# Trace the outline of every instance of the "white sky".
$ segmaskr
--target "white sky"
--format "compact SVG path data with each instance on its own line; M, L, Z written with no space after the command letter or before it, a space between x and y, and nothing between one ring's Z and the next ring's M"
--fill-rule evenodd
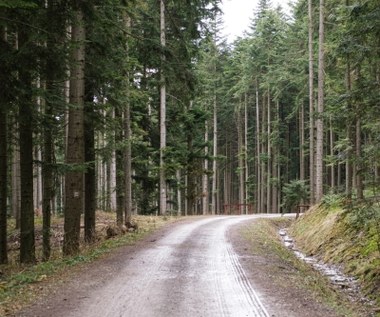
M222 0L222 9L224 13L223 19L224 21L224 31L221 33L227 37L228 42L233 42L237 36L242 36L244 31L248 30L251 20L258 5L259 0ZM284 11L289 14L288 0L271 0L272 6L274 8L281 4Z

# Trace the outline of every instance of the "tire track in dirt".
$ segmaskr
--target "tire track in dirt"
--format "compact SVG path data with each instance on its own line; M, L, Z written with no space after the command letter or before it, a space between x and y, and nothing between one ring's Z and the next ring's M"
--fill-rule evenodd
M59 310L51 310L41 304L39 312L35 307L32 314L28 314L27 309L21 316L34 316L45 317L54 315L56 317L92 317L96 316L109 317L213 317L217 316L232 317L269 317L259 298L246 276L239 262L238 257L227 240L226 235L228 228L243 221L252 220L261 216L220 216L197 219L188 223L178 225L168 234L162 238L150 241L145 247L133 254L118 260L124 261L121 267L115 272L111 263L109 267L99 266L98 275L107 274L108 279L99 278L100 283L95 283L93 288L84 293L81 289L75 290L60 303L49 302L49 308L59 306Z

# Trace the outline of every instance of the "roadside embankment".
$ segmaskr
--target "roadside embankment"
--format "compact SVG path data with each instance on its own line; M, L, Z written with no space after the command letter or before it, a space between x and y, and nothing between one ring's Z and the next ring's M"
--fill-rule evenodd
M337 265L341 268L344 273L357 279L361 287L362 293L367 297L373 300L375 306L380 307L380 247L379 222L377 207L363 205L352 208L348 208L343 200L335 200L333 203L325 202L311 208L296 221L292 225L289 229L289 234L295 239L296 247L308 256L312 256L317 258L328 264ZM375 310L380 316L380 312L375 308Z

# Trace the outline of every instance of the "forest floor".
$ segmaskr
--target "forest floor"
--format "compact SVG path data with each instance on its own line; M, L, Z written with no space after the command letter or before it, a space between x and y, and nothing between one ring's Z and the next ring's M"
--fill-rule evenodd
M170 222L134 243L120 247L95 260L70 267L51 277L44 278L31 284L28 299L23 302L24 307L8 305L6 316L117 316L169 316L226 316L305 317L374 316L367 306L354 302L342 293L332 287L326 278L298 259L282 245L278 235L278 228L290 225L290 220L283 218L276 220L255 216L247 218L235 217L204 217L184 218L176 222ZM119 240L119 236L109 240Z

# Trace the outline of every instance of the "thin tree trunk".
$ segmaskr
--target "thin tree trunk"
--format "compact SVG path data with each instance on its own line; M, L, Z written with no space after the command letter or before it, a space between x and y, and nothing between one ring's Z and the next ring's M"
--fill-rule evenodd
M352 193L352 182L353 176L352 178L353 173L352 162L352 151L351 149L353 144L352 127L350 115L352 108L351 98L349 97L347 101L348 116L349 116L346 129L346 137L349 142L347 151L346 156L345 177L346 185L346 193L347 197L351 197ZM348 53L347 57L346 74L346 92L350 97L352 88L351 75L351 68L350 57ZM350 4L346 0L346 5Z
M116 178L116 222L118 226L122 226L124 223L124 217L125 195L125 176L124 167L125 167L123 151L120 145L123 143L124 133L123 129L117 130L115 135L116 153L116 171L117 169ZM117 106L115 109L115 116L117 120L121 123L123 120L120 109Z
M50 236L51 238L51 225L52 203L54 195L53 155L54 151L53 126L55 120L54 115L54 104L46 97L45 104L45 117L46 123L44 124L43 137L44 147L42 171L43 175L43 203L42 207L43 217L43 260L48 261L50 257L51 253ZM58 93L57 85L58 75L54 66L54 60L55 56L49 54L46 66L46 90L48 94L53 95ZM47 17L50 25L54 24L54 28L60 27L54 23L57 21L55 19L58 8L55 5L55 0L49 0L47 4ZM48 33L47 42L48 51L55 51L57 44L56 36L52 33Z
M129 72L127 71L125 79L127 84L126 90L127 88L126 94L127 98L124 110L124 130L126 142L125 153L124 151L125 173L125 222L130 224L133 210L132 193L132 146L131 111L129 93ZM164 170L163 154L161 146L166 147L166 93L165 78L163 73L161 71L161 83L164 87L161 86L161 101L164 104L160 104L160 111L165 112L161 115L160 128L160 135L164 140L160 140L160 187L162 184L166 185L165 178L165 174L161 174ZM165 19L163 15L161 18L161 33L161 45L165 47ZM126 12L123 14L126 31L131 29L131 19ZM160 199L160 211L166 213L166 191L165 193L165 205L161 205L161 196ZM126 58L129 59L129 47L127 42L126 47ZM165 10L163 2L161 4L163 7L161 10ZM164 124L164 128L162 128L161 124Z
M12 181L11 179L12 187L12 212L15 219L16 224L15 225L15 229L20 229L21 207L21 186L20 155L20 151L18 142L16 142L13 147L12 168ZM16 118L11 127L12 130L11 133L13 135L18 139L20 138L19 129L19 124ZM19 48L18 31L15 34L15 42L14 49L17 51Z
M262 212L261 207L261 194L260 196L261 190L261 169L260 164L261 166L260 157L260 120L259 97L258 82L256 79L256 89L255 93L256 105L256 179L257 177L256 186L256 211L258 212Z
M177 189L177 215L180 216L182 215L182 200L181 183L181 171L179 170L176 171Z
M324 46L324 21L325 9L324 0L320 0L320 7L319 30L319 45L318 68L318 106L317 113L318 111L317 124L317 132L316 155L316 201L320 202L323 196L323 161L324 155L323 151L324 131L323 119L324 107Z
M334 155L334 146L335 138L333 128L332 119L330 115L330 154L332 158ZM331 188L335 193L336 181L336 177L335 173L336 171L335 167L335 163L332 163L330 169L330 184Z
M363 179L361 173L361 166L360 162L361 158L361 145L362 141L361 132L361 120L357 117L356 124L356 140L355 144L356 156L355 170L356 184L356 188L357 198L361 201L364 197Z
M244 191L246 201L244 202L246 203L245 210L245 214L249 213L249 201L248 182L249 178L248 157L248 95L249 94L245 93L244 108L244 169L245 173L243 174L245 175L244 180Z
M305 141L305 126L304 109L304 105L302 102L300 110L300 120L299 118L300 124L299 122L300 128L300 175L300 179L301 181L305 181L305 155L304 151ZM299 211L302 212L304 211L303 207L301 207ZM305 202L302 199L301 203L303 206Z
M19 111L20 135L19 145L20 147L20 164L21 186L21 206L20 237L20 263L34 263L36 259L35 254L34 216L33 201L33 117L32 90L32 80L31 75L28 70L21 69L19 73L20 82L23 83L25 90L20 100ZM25 49L23 46L29 42L28 32L25 30L19 31L19 37L20 47Z
M110 205L111 211L115 212L116 210L116 155L115 150L112 150L110 161L110 186L111 190L110 197Z
M125 165L125 222L130 222L133 210L132 203L132 145L131 147L132 137L131 124L130 105L128 101L124 111L124 122L125 138L127 142L124 155L125 155L124 159Z
M0 92L0 264L8 264L7 239L7 207L8 185L8 138L7 133L8 127L7 106L6 99L7 99L4 92ZM5 43L7 40L7 35L6 31L4 27L0 27L0 37ZM0 72L2 68L0 64Z
M260 180L261 187L261 212L267 213L268 212L266 202L266 163L264 162L260 162L261 170L261 182ZM267 118L266 115L265 98L265 94L263 94L262 99L263 97L262 108L262 116L261 135L265 136L266 129L265 124ZM260 154L264 154L267 150L264 138L261 143L261 147Z
M243 137L241 111L240 104L238 105L237 114L237 120L238 142L238 152L237 150L238 158L238 164L239 186L238 190L239 196L239 213L242 213L242 206L244 203L245 199L244 195L245 191L244 182L245 177L244 174L244 161L243 157L244 153L243 146Z
M218 142L218 136L217 115L217 98L216 93L214 93L213 116L213 153L212 174L213 175L212 182L212 213L213 215L217 214L217 163L216 156L217 158Z
M93 90L87 83L86 88L86 101L84 105L84 157L86 164L86 169L84 177L85 194L84 203L85 208L84 215L84 227L85 241L88 243L92 243L95 239L96 204L96 172L95 159L96 161L95 152L95 137L94 116L95 116L93 100Z
M206 119L205 124L205 128L204 141L206 145L205 148L205 158L203 162L202 186L202 213L203 215L207 215L209 211L209 198L208 179L208 173L207 175L208 167L208 161L209 149L207 145L208 143L208 136L209 130L208 126L208 122Z
M312 0L308 0L308 33L309 31L308 37L309 59L309 168L310 190L310 203L313 204L315 200L314 198L315 196L315 164L314 157L315 159L314 137L314 65L313 42L313 32L314 34L313 25Z
M300 158L300 180L303 181L305 180L305 155L304 151L305 141L305 129L304 110L304 106L302 103L300 111Z
M272 211L271 202L271 178L272 166L271 168L272 160L272 155L271 134L271 100L269 88L268 87L267 96L267 139L268 137L267 146L267 154L268 158L267 165L266 186L267 190L266 195L266 199L267 211L268 213Z
M84 158L84 112L83 108L85 91L84 82L85 52L85 33L83 12L79 8L74 7L73 15L74 21L72 28L72 42L75 45L72 52L73 63L71 71L70 90L70 103L76 107L71 107L69 111L69 121L67 151L66 161L73 169L66 174L65 185L65 208L64 231L63 255L71 255L79 252L80 224L80 220L84 205L84 173L79 167L83 168Z
M280 174L279 171L279 156L278 158L280 151L278 143L274 148L273 153L273 159L272 170L273 178L276 179L276 183L272 187L272 200L273 212L278 213L279 211L279 197L278 199L279 193ZM278 99L276 102L276 111L275 115L276 129L276 136L279 137L279 113L280 103Z
M165 170L164 157L166 145L166 82L164 67L165 67L165 54L163 51L161 54L161 67L160 90L160 214L165 216L166 212L166 175ZM160 41L162 50L164 50L166 46L165 14L165 0L160 0Z

